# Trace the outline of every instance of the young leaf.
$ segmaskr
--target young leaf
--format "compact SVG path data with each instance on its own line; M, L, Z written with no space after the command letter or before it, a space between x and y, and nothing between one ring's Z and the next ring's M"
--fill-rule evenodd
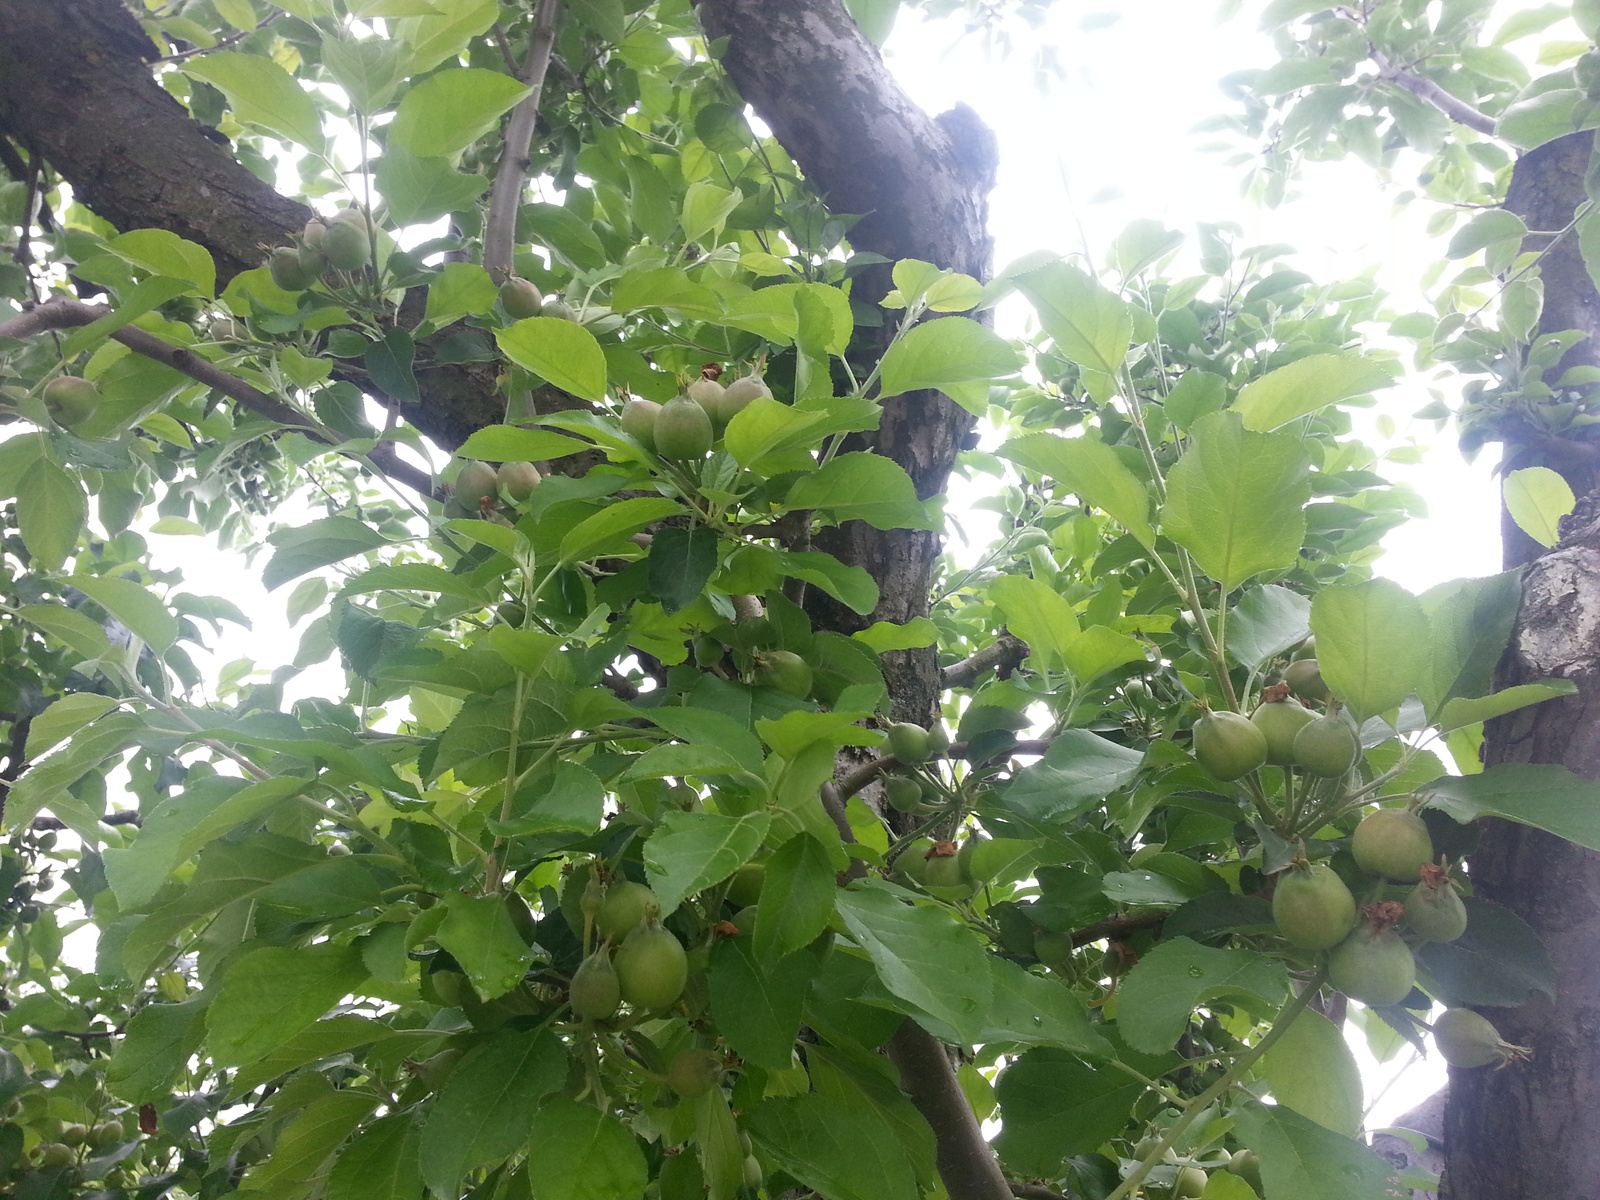
M802 833L783 843L767 862L753 942L756 959L768 964L806 946L823 932L832 913L835 892L834 871L825 847L813 837Z
M1143 482L1132 472L1113 448L1094 437L1063 438L1047 432L1011 439L996 452L1001 456L1053 479L1091 505L1103 509L1147 547L1154 543L1154 534L1149 521L1149 494Z
M1393 373L1377 361L1358 355L1317 354L1296 360L1246 384L1233 403L1232 410L1240 416L1246 429L1266 432L1277 428L1296 418L1316 412L1332 404L1394 384Z
M234 52L216 52L189 61L181 68L185 73L213 84L227 96L230 105L238 119L259 125L319 154L325 146L318 110L310 96L282 66L265 55Z
M939 389L972 412L981 414L987 406L989 381L1014 374L1020 362L1012 345L988 328L966 317L944 317L917 325L893 344L882 360L881 393L886 398L921 389Z
M1133 331L1133 318L1125 302L1078 268L1058 259L1016 276L1015 284L1033 303L1042 326L1065 357L1083 367L1107 375L1114 375L1126 357Z
M500 116L528 94L528 88L502 72L470 67L445 70L420 81L404 95L389 130L389 139L416 157L451 157L472 144L495 126Z
M1340 1030L1321 1014L1310 1011L1301 1013L1262 1059L1262 1069L1276 1100L1335 1132L1355 1137L1361 1128L1363 1092L1360 1071Z
M502 895L471 896L452 891L444 899L446 915L436 934L439 945L460 963L480 997L485 1000L492 1000L508 992L520 982L533 958L533 951L517 931Z
M534 1115L530 1152L526 1165L527 1181L534 1200L640 1200L649 1179L647 1162L633 1134L621 1122L591 1106L558 1095L547 1100Z
M1328 688L1350 708L1358 723L1395 707L1420 686L1429 664L1429 622L1418 599L1390 580L1376 579L1359 584L1329 586L1318 593L1312 604L1311 624L1316 637L1317 663Z
M1547 467L1537 466L1513 471L1505 477L1503 495L1507 510L1520 528L1534 540L1547 547L1554 547L1560 541L1559 520L1573 511L1576 501L1570 487L1561 475Z
M531 317L496 331L495 338L500 348L513 362L577 397L594 402L602 401L606 392L607 370L605 355L592 333L574 322L550 317Z
M1210 949L1183 937L1163 941L1139 961L1124 979L1119 990L1118 1027L1128 1045L1139 1052L1157 1054L1170 1050L1181 1036L1194 1009L1205 1000L1232 995L1247 997L1271 1006L1281 1002L1287 991L1287 977L1283 965L1251 950Z
M356 947L325 942L306 947L263 946L235 958L224 974L207 1014L206 1046L219 1065L239 1066L258 1060L314 1022L368 977Z
M666 815L645 845L644 856L649 885L656 891L663 913L670 913L686 898L727 878L754 855L767 831L770 818L762 811L736 817L710 813L679 812Z

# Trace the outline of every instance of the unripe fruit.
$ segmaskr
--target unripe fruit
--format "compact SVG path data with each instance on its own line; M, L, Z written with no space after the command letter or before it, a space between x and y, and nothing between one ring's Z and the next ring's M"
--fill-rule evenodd
M726 900L738 908L752 907L758 903L763 889L767 872L766 863L746 863L737 870L732 877L726 892Z
M517 320L540 316L544 300L541 292L533 282L519 277L513 277L505 282L499 289L499 299L507 315Z
M407 1066L408 1071L435 1092L441 1088L465 1052L461 1049L452 1047L441 1051L422 1061L413 1063L408 1061Z
M1264 1190L1261 1174L1261 1162L1258 1154L1254 1150L1243 1149L1233 1153L1226 1171L1245 1180L1259 1196Z
M702 458L710 451L714 437L712 423L704 408L686 396L681 395L669 401L657 415L654 426L655 446L658 453L667 458L678 459L691 459Z
M1305 949L1322 950L1338 945L1356 924L1357 912L1355 900L1342 880L1324 863L1307 867L1295 867L1279 877L1272 903L1273 916L1281 933L1291 944Z
M609 949L603 948L585 958L573 976L569 988L569 998L572 1010L580 1019L591 1021L608 1019L617 1012L622 996L619 973L612 962Z
M622 881L612 885L595 916L595 926L600 936L611 942L619 942L647 922L657 920L661 914L661 905L655 893L648 886L630 881Z
M1205 1171L1196 1167L1188 1166L1179 1169L1171 1194L1173 1197L1190 1198L1198 1198L1203 1196L1207 1183L1208 1177Z
M686 390L686 395L700 405L712 422L714 426L720 428L721 422L719 418L721 403L725 390L721 384L714 379L708 378L701 378L690 384Z
M722 1069L722 1060L709 1050L687 1049L675 1055L669 1066L666 1077L668 1086L681 1097L692 1098L706 1094L719 1081Z
M1422 866L1433 860L1433 849L1426 825L1416 814L1404 809L1380 809L1363 819L1354 834L1351 849L1356 861L1365 871L1402 882L1410 882L1420 879Z
M922 885L935 894L944 898L959 899L972 895L978 888L974 881L965 875L957 855L953 854L946 856L936 855L927 859Z
M684 811L695 811L700 803L700 795L697 789L686 784L677 784L667 789L662 798L664 803Z
M889 748L896 759L907 765L917 765L927 760L929 756L929 735L927 730L918 725L902 721L891 726L887 732Z
M974 860L977 849L990 840L987 836L973 832L960 845L958 856L963 878L975 880L981 883L989 881L994 874L994 870L981 870L975 867Z
M576 864L567 876L561 888L559 906L575 936L582 937L584 932L585 895L591 882L596 882L593 861L585 860ZM595 904L596 911L603 900L603 891L601 891Z
M118 1143L124 1140L125 1134L124 1126L120 1120L113 1119L95 1125L90 1131L90 1143L97 1147L101 1147Z
M100 404L101 394L96 384L80 377L63 375L55 378L45 385L42 395L45 408L56 423L67 428L74 427L88 418Z
M743 1160L742 1169L744 1183L747 1188L753 1190L759 1189L763 1183L764 1177L762 1169L758 1159L753 1154L747 1154Z
M320 272L309 268L303 261L299 250L291 247L279 247L272 250L267 265L274 284L284 291L294 292L303 291L310 287Z
M301 239L303 244L315 248L320 248L324 236L327 230L327 224L319 217L311 217L303 228Z
M1470 1009L1452 1008L1445 1011L1431 1026L1435 1044L1444 1060L1454 1067L1469 1069L1492 1065L1499 1068L1528 1057L1530 1049L1506 1043L1488 1020Z
M790 651L777 650L764 652L757 659L754 678L757 685L774 687L798 698L805 698L810 692L813 681L812 668L798 655Z
M354 210L343 210L328 226L318 248L332 266L344 271L358 271L370 261L370 242L365 220Z
M928 729L930 757L939 757L945 755L950 749L951 741L949 733L942 720L937 720Z
M1320 673L1317 662L1314 658L1294 659L1284 672L1284 680L1290 687L1294 695L1311 701L1327 701L1331 694Z
M718 418L724 426L757 398L771 399L773 394L760 375L753 373L735 380L724 388L719 404Z
M559 296L553 296L545 300L541 308L540 316L576 322L576 314L573 308L562 300Z
M1291 661L1298 661L1315 658L1316 650L1314 637L1308 637L1291 653Z
M299 265L302 271L311 277L313 281L329 269L329 262L318 246L302 245L296 251Z
M77 1162L77 1152L70 1146L57 1142L42 1144L37 1150L39 1164L46 1168L59 1168L71 1166Z
M1408 995L1415 983L1415 962L1411 951L1391 928L1380 929L1365 921L1329 953L1329 981L1342 993L1367 1005L1380 1006L1397 1004Z
M455 488L456 497L471 510L478 510L482 500L495 501L498 496L498 477L496 471L485 462L470 461L463 466L457 477Z
M655 432L656 422L663 406L647 399L635 398L625 404L620 417L620 423L624 432L653 452L656 448Z
M929 861L928 856L934 847L934 841L926 836L912 841L895 859L895 870L911 882L919 885L924 882Z
M1294 738L1302 728L1316 719L1315 713L1296 702L1285 698L1260 704L1249 720L1265 735L1267 746L1266 762L1286 766L1294 762Z
M1073 948L1071 934L1041 929L1034 932L1033 945L1035 956L1042 963L1049 966L1062 966L1070 959Z
M87 1125L76 1123L67 1123L62 1126L58 1140L70 1146L80 1145L87 1141L90 1131Z
M1192 731L1194 755L1212 776L1225 781L1235 780L1261 766L1266 760L1268 747L1266 737L1258 727L1239 713L1228 711L1208 712L1195 723Z
M635 1008L649 1010L666 1008L676 1002L683 992L688 972L687 957L681 944L673 934L658 924L641 926L628 936L617 952L615 965L623 999Z
M1330 715L1313 719L1295 734L1292 750L1294 762L1310 774L1324 778L1339 778L1346 774L1354 764L1360 749L1356 732L1342 716Z
M901 776L891 776L884 779L882 784L885 797L891 807L900 812L911 813L919 811L922 805L922 790L917 781Z
M1405 902L1406 925L1425 940L1440 943L1455 941L1465 933L1468 923L1468 913L1460 896L1444 869L1430 863L1422 867L1422 880L1409 893Z
M502 464L497 473L497 483L513 499L520 502L526 500L541 480L541 474L531 462L513 461Z

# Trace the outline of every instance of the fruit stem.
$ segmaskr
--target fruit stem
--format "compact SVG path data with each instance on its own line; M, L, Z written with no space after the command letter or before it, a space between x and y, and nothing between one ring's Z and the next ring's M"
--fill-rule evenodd
M1219 1079L1198 1096L1189 1101L1188 1106L1160 1140L1140 1161L1118 1187L1106 1196L1106 1200L1123 1200L1137 1189L1164 1154L1210 1105L1236 1083L1248 1068L1278 1041L1319 992L1327 977L1327 969L1324 965L1302 991L1281 1013L1267 1033L1253 1046L1238 1056Z

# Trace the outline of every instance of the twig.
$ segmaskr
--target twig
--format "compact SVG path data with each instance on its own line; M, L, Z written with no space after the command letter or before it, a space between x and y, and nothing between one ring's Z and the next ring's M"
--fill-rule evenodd
M901 765L900 761L891 754L863 763L836 782L842 799L847 799L867 786L881 773L891 770ZM1021 740L998 751L996 755L1045 754L1051 743L1051 739ZM967 748L967 743L955 743L950 746L947 756L951 758L961 758Z
M1405 68L1393 65L1382 52L1369 45L1369 56L1379 69L1379 76L1431 104L1453 121L1492 137L1496 134L1497 120L1454 96L1432 80L1415 74Z
M999 668L1002 678L1022 662L1029 652L1027 644L1010 633L1003 633L995 642L965 659L941 670L941 686L946 689L968 686L991 668Z
M493 185L485 228L483 266L497 283L505 281L512 273L516 218L529 165L529 149L539 113L543 84L548 68L560 11L560 0L540 0L530 36L520 79L530 89L529 94L514 107L508 120L501 156Z

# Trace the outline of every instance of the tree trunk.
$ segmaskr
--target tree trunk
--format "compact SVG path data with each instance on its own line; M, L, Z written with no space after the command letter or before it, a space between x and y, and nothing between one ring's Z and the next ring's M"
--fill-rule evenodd
M1452 1070L1445 1126L1446 1168L1442 1195L1451 1200L1595 1200L1600 1197L1600 855L1526 826L1489 818L1470 864L1476 894L1508 906L1530 924L1551 952L1558 983L1555 1001L1539 995L1519 1009L1484 1009L1508 1042L1533 1048L1531 1059L1502 1070ZM1579 510L1562 526L1568 535L1554 551L1544 552L1506 518L1505 566L1526 566L1522 610L1498 680L1501 687L1549 677L1571 678L1581 691L1501 718L1488 728L1485 762L1554 763L1588 778L1600 778L1600 534L1592 524L1600 493L1588 442L1558 444L1512 431L1505 448L1508 466L1548 465L1562 472L1579 498ZM1560 230L1585 198L1583 183L1594 137L1582 133L1542 147L1519 160L1506 204L1536 230ZM1569 352L1566 365L1600 359L1600 301L1571 234L1549 251L1540 268L1546 291L1542 330L1580 329L1592 337ZM1530 238L1530 249L1549 243Z

